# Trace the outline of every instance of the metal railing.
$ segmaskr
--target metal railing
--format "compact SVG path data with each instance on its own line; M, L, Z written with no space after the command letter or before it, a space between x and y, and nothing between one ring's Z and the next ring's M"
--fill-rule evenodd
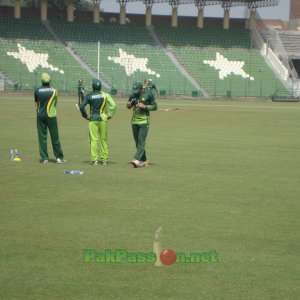
M300 81L294 81L286 90L280 81L273 81L267 78L254 81L249 80L239 81L235 79L228 79L225 81L220 80L218 76L200 83L208 93L210 98L238 98L251 97L265 99L270 98L275 94L280 95L299 96L300 92ZM169 97L178 96L183 96L195 98L205 98L201 90L193 89L187 85L187 80L185 79L179 84L178 80L172 80L171 77L167 85L157 85L158 92L160 96L165 96ZM4 78L0 80L0 91L33 93L34 89L40 86L39 76L32 76L29 78L28 73L24 72L25 73L19 73L19 80L13 84L8 80ZM110 89L103 87L103 90L114 95L124 96L130 94L132 86L132 82L138 80L138 77L129 80L128 77L124 77L123 82L118 81L118 85L114 85L115 79L112 77L108 79L112 82L112 88ZM54 78L53 76L52 85L54 87L60 92L75 94L77 93L77 82L69 81L67 74L63 80ZM90 80L88 81L84 80L85 84L85 89L87 92L91 91Z
M292 62L289 58L286 52L283 44L277 31L271 26L265 26L258 13L256 15L256 28L266 43L268 48L269 46L277 56L282 63L287 69L289 73L289 78L294 81L299 78L297 72L294 67Z

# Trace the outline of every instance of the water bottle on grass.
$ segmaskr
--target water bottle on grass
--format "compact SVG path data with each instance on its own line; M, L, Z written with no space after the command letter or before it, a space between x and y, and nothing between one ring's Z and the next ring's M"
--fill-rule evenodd
M10 151L10 156L9 154L10 161L13 161L14 159L14 151L12 148Z
M79 170L64 170L64 174L67 175L65 174L72 175L82 175L83 173L83 171Z

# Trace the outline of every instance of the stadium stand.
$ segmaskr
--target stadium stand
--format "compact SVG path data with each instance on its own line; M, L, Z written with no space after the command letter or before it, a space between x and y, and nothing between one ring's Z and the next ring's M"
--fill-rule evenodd
M123 44L140 44L155 45L145 26L132 24L126 24L126 26L123 26L117 23L104 23L96 24L89 20L79 20L71 23L64 20L58 19L49 19L50 24L57 34L65 41L88 42L98 42L110 44L118 43Z
M238 48L251 48L251 41L249 37L249 33L245 29L237 27L231 28L230 30L226 30L220 27L216 26L209 26L201 29L196 27L189 26L171 27L167 25L162 25L158 26L155 26L155 30L160 37L165 46L188 47L212 47L229 48L233 47Z
M46 69L52 73L54 83L58 89L65 91L75 90L77 80L82 78L85 82L90 82L92 75L97 72L98 42L100 43L100 77L107 86L122 93L128 93L133 81L150 78L154 80L162 94L179 95L194 95L195 87L183 74L182 70L187 71L204 89L210 96L224 96L271 97L276 91L285 89L283 85L276 77L266 63L260 53L254 49L251 39L247 30L240 26L235 26L226 31L219 26L208 26L202 29L186 25L178 27L172 27L168 25L155 26L153 30L164 48L157 45L155 40L145 25L131 23L124 25L116 23L106 23L94 24L90 19L71 22L56 18L50 19L48 24L60 40L56 40L43 23L34 18L24 18L17 20L11 16L0 17L0 55L5 58L0 65L0 71L21 87L31 89L38 84L37 75ZM175 56L180 65L175 65L171 59L166 55L166 51ZM77 60L67 51L66 47L71 48ZM21 54L26 55L26 59L21 60ZM78 60L88 67L84 69ZM202 92L198 90L196 94L202 96Z
M300 32L294 31L278 31L278 34L284 47L287 54L292 58L300 58Z
M150 78L157 82L159 81L159 85L161 90L165 89L166 93L171 94L190 94L190 91L194 89L190 82L186 81L175 66L165 54L163 50L157 47L142 45L138 45L134 46L121 44L101 44L100 48L101 66L100 64L101 78L105 79L110 85L119 90L129 92L133 81ZM97 44L73 43L71 44L76 53L82 57L96 72L97 62Z
M151 77L155 81L159 81L158 86L168 94L190 94L194 88L192 84L186 80L165 54L163 50L156 46L146 27L141 25L127 24L125 26L117 23L95 24L89 21L80 21L71 23L66 25L61 23L63 21L50 20L50 24L61 39L68 43L81 58L82 60L86 62L93 71L96 72L97 62L97 42L101 42L100 51L101 78L117 90L128 92L131 87L132 81L143 78ZM117 57L124 54L123 60L128 59L125 66L115 63L111 57ZM129 69L137 70L129 75Z
M229 30L225 30L217 26L200 29L177 28L163 26L155 28L164 44L170 47L180 62L199 83L212 95L217 96L260 97L271 97L274 92L280 89L284 90L284 86L276 77L267 65L260 53L252 47L251 39L247 30L243 28L233 28ZM225 76L220 76L221 71L228 74ZM184 38L182 38L183 32L184 29ZM241 66L243 70L239 70Z
M41 40L53 40L52 36L49 32L41 23L40 19L34 17L26 18L16 19L10 16L1 15L0 22L0 38L5 39L18 39Z
M250 96L259 97L270 97L277 89L284 89L282 84L274 75L257 50L229 49L210 49L208 52L205 48L200 50L196 48L193 49L173 48L173 50L179 60L193 75L212 95L219 96L226 95L231 96L246 97ZM220 78L218 70L210 66L207 62L217 60L218 53L230 62L239 62L243 65L243 69L246 75L242 76L234 73L238 73L239 70L236 70L225 61L219 68L223 67L224 71L229 74L223 78Z
M53 84L60 90L67 91L71 88L76 88L78 78L84 78L89 81L90 75L79 66L65 49L64 46L54 41L19 40L17 41L0 39L0 56L7 58L1 62L1 68L9 78L12 78L19 89L32 89L40 84L39 76L45 69L52 74Z

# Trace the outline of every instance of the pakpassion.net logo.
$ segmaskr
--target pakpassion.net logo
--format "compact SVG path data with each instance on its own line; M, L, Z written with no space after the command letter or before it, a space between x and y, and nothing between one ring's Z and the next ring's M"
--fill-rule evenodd
M125 249L106 249L102 252L98 252L94 249L84 249L84 263L111 263L115 264L124 263L155 263L156 266L160 265L164 265L168 266L177 263L214 263L218 262L218 254L216 250L214 250L207 252L190 252L188 255L183 252L176 252L169 248L157 253L153 252L130 252Z

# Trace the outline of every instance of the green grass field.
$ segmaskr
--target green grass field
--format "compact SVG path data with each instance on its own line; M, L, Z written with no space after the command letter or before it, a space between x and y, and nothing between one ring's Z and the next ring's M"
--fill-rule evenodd
M299 241L300 109L299 103L274 103L267 101L158 100L160 109L151 115L152 123L147 142L149 168L134 169L129 163L135 151L130 126L131 111L125 109L125 99L117 99L117 113L109 124L110 165L106 166L89 166L88 124L74 107L78 97L59 96L58 119L61 143L68 165L40 164L39 160L34 103L31 95L0 95L1 113L0 123L1 157L1 248L0 299L297 299L299 295ZM152 252L155 231L162 226L161 242L163 247L184 253L218 251L218 263L176 263L170 266L157 267L152 263L114 263L84 262L84 249L94 249L98 252L122 248L130 252ZM18 148L23 162L9 162L10 148ZM64 175L64 169L81 169L84 175ZM50 141L48 147L50 158L54 158Z

